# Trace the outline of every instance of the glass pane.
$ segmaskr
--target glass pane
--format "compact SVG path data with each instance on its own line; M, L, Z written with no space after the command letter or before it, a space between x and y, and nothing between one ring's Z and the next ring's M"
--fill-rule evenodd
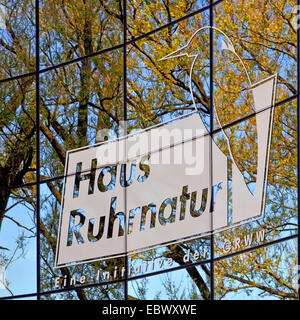
M1 209L0 252L0 267L1 272L0 293L1 297L33 293L36 292L37 287L36 280L36 227L35 223L36 213L36 187L23 187L25 188L11 189L7 190L8 198L4 209ZM0 199L3 201L4 197Z
M3 0L0 5L0 58L1 62L0 71L0 79L7 78L35 71L35 8L34 6L35 2L31 0Z
M201 144L209 129L209 28L203 28L209 24L208 12L204 12L135 42L128 46L127 63L127 85L128 129L136 133L142 129L150 129L144 134L149 134L151 141L146 152L149 157L149 176L142 185L136 184L127 189L127 203L128 209L138 208L141 212L135 212L130 221L131 232L128 236L128 245L129 251L134 245L141 244L143 251L130 254L129 261L131 269L130 276L134 276L138 274L147 274L164 269L170 269L188 262L202 261L208 259L210 255L210 241L208 236L192 241L184 241L191 237L195 238L210 230L209 221L202 222L202 217L195 217L189 214L190 204L188 192L198 191L198 208L205 204L205 216L209 216L209 200L203 196L207 201L201 201L201 191L210 189L210 184L208 171L202 174L202 170L192 175L185 174L183 163L189 162L183 156L188 154L191 161L192 155L184 151L180 153L178 144L174 132L181 134L186 143L179 145L184 148L192 145L190 139L185 139L185 131L179 132L178 128L190 130L201 128L201 138L197 140L196 145ZM163 133L162 140L158 142L163 152L151 147L155 144L152 134L158 128ZM173 197L172 213L169 220L160 219L164 214L164 207L169 213L171 197ZM170 162L164 162L163 158L170 151L172 155ZM164 11L160 2L155 5L149 4L149 9L156 5L158 9ZM185 54L198 54L196 62ZM189 78L192 65L194 71L192 75L191 90ZM207 142L205 152L201 151L199 157L204 154L209 155ZM175 162L176 155L180 155L183 162ZM143 134L137 136L137 142L142 140ZM197 30L199 31L189 44L190 39ZM147 139L141 149L145 151ZM159 162L154 160L157 155ZM170 7L176 4L171 2ZM204 223L207 228L203 229Z
M164 267L168 269L175 266L182 265L188 262L196 262L208 259L210 252L210 238L207 234L211 231L210 206L211 193L210 180L209 135L204 134L204 127L197 112L189 116L181 118L161 126L153 128L136 135L134 140L128 139L128 158L135 157L141 161L139 165L131 164L131 170L136 180L127 188L126 197L126 204L128 215L128 226L127 249L130 254L130 262L132 271L130 275L135 275L139 273L151 273ZM189 132L190 136L185 136L185 132ZM159 142L157 137L163 138ZM202 125L202 130L198 131ZM193 157L195 161L191 163ZM189 240L200 239L193 241Z
M41 296L41 300L124 300L124 283L117 283L110 285L96 286L91 288L72 290L64 292L53 294L45 294Z
M110 47L116 46L122 42L123 33L122 22L122 1L112 0L99 1L95 0L81 1L63 0L50 1L40 0L40 28L41 66L47 66L54 65L74 59L79 57L83 57Z
M288 241L255 250L226 259L223 259L215 263L214 271L215 283L215 293L216 299L242 300L281 299L287 299L289 300L298 298L298 277L297 254L297 239Z
M213 31L214 42L213 65L213 91L214 117L213 130L224 126L229 125L235 121L241 120L252 114L257 110L261 110L270 107L274 102L275 98L276 78L273 79L274 83L273 88L271 92L269 101L262 101L256 86L253 83L242 58L239 57L235 50L235 45L231 42L231 38L226 33L226 29L224 32L217 27Z
M196 240L188 242L183 242L166 246L153 250L149 250L145 252L133 254L129 256L128 264L129 272L129 278L137 276L146 275L156 272L165 270L167 272L177 267L187 265L191 263L196 263L202 261L207 261L210 257L210 241L209 237L204 237Z
M172 272L168 272L158 275L130 281L128 287L130 299L153 300L210 300L210 270L209 265L205 264Z
M263 119L271 114L267 110L258 114L255 121L255 117L224 130L228 134L232 151L230 156L228 152L229 145L226 141L222 132L214 137L223 152L228 155L228 184L229 192L227 200L228 230L215 235L215 252L217 256L241 250L265 242L272 241L292 235L297 234L298 230L297 225L298 201L297 194L297 136L296 111L297 107L296 100L279 106L274 109L273 126L270 148L266 155L268 161L264 160L267 143L264 144L262 135L267 122ZM268 172L265 189L263 189L264 182L267 168ZM257 136L261 137L259 142Z
M207 6L210 1L208 0L187 0L155 1L145 1L137 0L139 1L127 0L127 12L128 34L129 39L133 37L139 36L171 22L178 19Z
M206 12L174 25L168 29L164 29L129 45L127 52L127 81L128 117L130 121L128 127L139 129L148 127L194 111L198 111L207 129L209 129L209 64L209 28L201 28L207 26L209 20ZM192 56L188 57L187 54L197 54L197 59L193 61ZM189 43L190 39L197 30L199 31ZM190 84L190 74L192 68L192 72Z
M35 173L36 168L35 151L35 145L36 141L35 136L36 132L35 127L36 122L35 85L34 77L23 77L18 80L5 82L0 84L0 188L6 188L16 186L26 183L36 182ZM2 198L5 204L5 191Z
M230 99L234 98L238 101L238 95L245 99L246 88L264 79L277 73L278 77L277 102L297 93L297 31L293 23L293 9L297 4L297 0L285 1L273 1L267 2L263 0L255 1L244 1L240 0L236 1L225 0L216 6L215 17L215 26L227 34L235 50L230 45L224 53L228 60L227 70L231 70L227 74L227 78L225 79L217 75L215 81L220 87L224 84L223 95L226 91ZM249 80L245 79L248 72ZM231 85L232 86L225 85L224 82ZM238 82L238 86L234 85Z
M114 135L118 133L119 121L123 119L123 61L122 50L115 50L110 52L66 66L58 68L42 74L40 81L41 95L41 115L40 119L41 135L41 173L42 179L51 178L63 175L66 155L66 151L103 141L102 133Z
M107 196L108 201L101 200L102 194L95 192L95 195L89 195L88 204L70 212L70 205L67 201L74 203L75 207L82 196L79 192L79 198L75 199L62 199L63 179L58 179L41 184L41 291L44 292L51 290L56 290L75 287L79 285L98 284L116 280L122 280L126 278L125 267L125 258L119 257L112 259L104 256L117 255L112 251L118 242L118 253L123 253L125 245L125 238L118 235L115 222L112 228L112 235L110 240L108 235L111 222L106 215L103 224L96 214L109 215L110 213L109 206L111 197ZM76 221L76 215L74 220L71 219L71 212L80 210L85 217L81 226L79 228ZM116 205L116 210L122 207L122 198L118 197ZM64 208L60 218L60 209L62 200L64 201ZM121 235L124 234L124 226L120 218ZM64 231L64 221L69 224L66 231L67 235ZM100 237L98 237L96 228L99 228ZM99 201L103 204L99 212ZM55 261L56 257L58 266L59 267L55 268ZM57 250L60 250L59 255L57 255ZM69 242L65 246L65 241ZM57 249L58 241L60 245ZM92 230L89 229L91 224Z

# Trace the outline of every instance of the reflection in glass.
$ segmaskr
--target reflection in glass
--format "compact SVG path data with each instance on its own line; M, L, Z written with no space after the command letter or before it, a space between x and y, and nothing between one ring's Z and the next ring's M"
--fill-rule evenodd
M117 283L110 285L105 285L94 287L83 289L72 290L53 294L44 294L41 296L41 300L124 300L125 295L124 294L124 283Z
M227 36L226 30L223 31L220 28L214 29L214 54L213 59L214 63L213 68L213 93L214 115L214 129L220 128L254 113L261 105L255 105L256 100L254 98L255 91L253 89L256 80L252 70L248 70L243 57L240 57L236 50L236 45L233 43L234 37ZM271 91L271 99L273 97ZM268 105L264 107L270 107Z
M296 93L297 89L297 78L296 74L297 58L297 32L292 23L293 13L293 9L297 4L296 0L289 1L281 0L267 2L263 0L255 1L244 1L240 0L236 1L224 0L216 6L215 22L215 26L221 29L231 38L237 53L243 60L251 78L253 83L257 82L270 76L276 73L278 74L278 84L277 101L282 100ZM234 85L237 81L242 81L243 73L229 72L226 79L221 80Z
M35 107L35 84L34 77L25 77L17 80L6 82L0 84L0 184L1 190L10 187L20 185L23 183L30 183L35 182L35 169L36 165L35 156L35 136L36 132L35 125L36 114ZM10 192L3 190L0 199L0 211L5 209L6 203Z
M54 264L56 252L56 243L58 236L59 218L61 199L62 186L63 180L58 178L58 180L50 181L41 185L41 253L41 291L46 292L50 290L58 290L92 284L102 284L109 281L120 280L125 280L125 258L108 259L101 261L97 261L90 263L84 263L77 265L70 265L55 269ZM116 283L115 288L116 292L110 294L119 294L118 291L123 291ZM93 242L93 239L90 234L90 241ZM75 236L72 240L76 242ZM89 229L89 234L92 232Z
M245 249L254 245L275 240L296 234L298 229L297 224L298 205L297 186L297 134L296 113L297 107L296 100L288 103L277 106L274 110L274 119L271 142L268 174L266 190L264 217L254 222L248 223L221 233L216 234L215 239L215 250L216 256ZM255 149L256 145L250 130L246 130L249 119L243 123L230 127L230 131L238 136L243 135L244 139L241 144L237 137L234 152L236 160L243 169L245 181L250 189L255 187L256 177L254 174L257 163L257 159L250 155L251 150ZM232 227L232 193L230 193L228 199L229 204L228 209L228 222ZM264 233L262 241L257 241L257 233ZM231 173L229 170L228 174L230 187L232 183ZM236 238L241 240L241 245L235 245ZM216 134L215 138L222 141L220 136ZM224 250L227 241L229 241L227 248ZM253 241L249 239L249 237L253 237ZM244 241L245 237L249 240Z
M40 6L40 26L41 58L41 65L49 66L72 60L79 57L83 57L110 47L116 46L121 43L123 34L122 27L122 8L123 1L119 0L111 0L99 1L95 0L79 1L68 0L66 1L59 0L47 1L42 0Z
M4 270L4 276L0 278L5 281L0 283L0 297L11 297L17 295L35 293L37 288L36 283L36 227L35 223L36 211L36 187L23 187L25 188L13 189L8 190L9 197L4 210L1 210L0 247L0 265Z
M35 6L34 8L35 1L29 0L3 0L0 4L0 59L1 63L0 68L0 79L3 79L18 75L35 71Z
M296 239L288 241L255 250L226 259L223 259L215 263L214 271L215 283L215 291L216 299L239 299L237 300L252 299L256 300L263 299L297 299L298 295L298 277L297 254L297 248Z
M69 150L103 141L107 134L118 133L119 121L123 119L123 69L122 50L117 50L84 60L77 63L62 67L42 74L40 79L41 97L41 115L40 119L41 137L41 173L42 179L63 175L66 153Z
M163 274L130 281L129 284L129 295L131 299L152 300L210 300L210 272L209 265L204 264L201 265L177 271L169 272Z
M139 36L155 29L173 21L183 17L200 9L208 5L210 1L208 0L177 0L165 1L161 0L153 2L149 1L145 2L140 0L128 0L127 9L127 13L128 35L129 38Z
M195 263L207 260L210 258L210 241L209 237L203 237L197 240L172 244L168 246L163 247L129 255L128 263L129 273L129 278L144 275L146 276L156 272L164 270L167 271L180 266L187 266L188 264Z
M127 94L128 104L128 116L131 121L129 125L136 129L145 128L193 111L196 109L200 111L200 115L207 128L209 127L209 67L210 63L209 58L209 29L203 29L189 41L195 32L201 28L209 24L207 15L207 11L186 20L133 43L128 47L127 64L128 90ZM190 74L191 68L193 69L192 76L192 96L190 88ZM197 59L193 59L194 55L197 55Z

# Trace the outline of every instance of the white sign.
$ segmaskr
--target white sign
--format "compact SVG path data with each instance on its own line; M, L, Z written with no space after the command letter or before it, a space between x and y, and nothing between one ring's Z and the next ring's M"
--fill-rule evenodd
M272 124L276 82L277 78L275 75L255 84L251 84L256 115L258 150L256 186L254 192L250 192L231 152L232 168L232 216L229 222L228 211L228 159L211 138L197 111L143 131L113 140L69 151L66 158L65 175L58 236L55 267L59 267L121 256L151 249L169 244L197 238L254 220L262 218L264 213ZM181 56L178 49L175 53L168 55L165 59ZM228 40L223 47L228 50L235 50ZM228 139L224 129L223 134Z

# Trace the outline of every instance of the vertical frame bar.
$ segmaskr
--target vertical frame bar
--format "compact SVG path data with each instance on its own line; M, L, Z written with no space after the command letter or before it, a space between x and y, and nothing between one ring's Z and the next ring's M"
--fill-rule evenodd
M213 0L210 0L209 14L210 32L209 36L210 48L209 50L210 54L210 86L209 84L210 92L210 99L209 103L210 111L210 138L211 136L210 143L210 177L211 199L211 208L210 212L211 218L211 229L213 229L213 206L214 202L213 183L213 156L212 152L213 134L214 129L213 126L213 68L213 56L214 52L213 47L213 39L214 41L213 32L213 28L212 30L214 20L213 17L213 6L214 8ZM211 252L210 259L210 272L211 300L214 300L214 236L215 235L211 234L210 239L210 248Z
M299 63L300 59L300 47L299 43L300 37L300 31L298 26L297 31L297 187L298 193L297 197L298 207L298 223L297 250L297 265L298 263L297 269L298 275L297 273L298 289L298 300L300 300L300 294L299 273L300 257L299 259L300 253L300 249L299 228L300 222L299 209L299 200L300 196L299 179L299 172L300 162L299 158L300 154L299 150L300 140L299 136L300 114L300 101L299 97L300 89L300 67ZM300 0L297 0L298 9L297 11L297 15L299 12ZM297 20L297 27L299 22Z
M37 200L36 207L36 248L37 252L36 257L36 265L37 271L36 269L37 293L37 300L40 300L40 121L39 117L40 113L40 86L39 82L40 62L40 42L39 35L40 37L39 26L39 0L35 0L35 16L36 24L35 28L36 44L36 68L35 72L36 90L36 202Z
M124 102L123 106L124 128L123 127L124 133L123 131L124 137L127 133L127 127L126 123L127 119L127 0L123 0L123 102ZM125 229L124 234L125 235L124 239L125 243L125 255L124 259L125 267L124 295L124 299L128 301L128 272L127 239L127 232L128 228L127 226L128 222L126 212L127 214L127 189L125 186L124 191L124 225ZM124 177L124 181L126 181L126 166L125 164ZM125 147L125 152L127 152L126 145Z

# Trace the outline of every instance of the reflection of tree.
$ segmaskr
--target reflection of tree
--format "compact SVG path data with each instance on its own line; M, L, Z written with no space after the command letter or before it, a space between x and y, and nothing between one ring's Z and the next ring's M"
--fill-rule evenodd
M35 170L34 155L35 122L33 78L29 77L14 81L8 85L7 84L1 85L1 117L0 121L1 137L1 148L0 185L1 189L0 206L0 227L2 222L11 192L8 188L22 183L22 181L33 178L31 173Z
M42 178L46 179L63 174L66 150L94 143L97 130L105 128L116 128L123 115L123 75L122 50L115 50L69 65L63 66L42 74L40 80L41 97L40 101L41 155ZM128 46L127 58L128 78L128 117L133 128L141 128L158 123L169 117L182 114L193 109L187 80L191 61L183 59L161 63L159 59L186 43L195 30L207 24L205 17L197 16L153 34ZM225 1L215 9L217 26L229 35L254 79L258 80L279 72L278 100L295 94L296 32L290 25L292 1L281 1L272 2L261 0L236 3ZM83 56L120 43L122 38L122 15L121 1L95 1L56 0L42 4L40 12L42 65L54 65L63 61ZM29 77L0 84L0 134L1 144L0 167L0 225L5 216L9 217L9 200L12 195L36 208L35 190L30 187L22 189L26 197L19 191L12 192L9 187L26 182L35 182L35 110L34 77ZM296 104L288 103L277 108L273 133L266 220L259 223L266 229L267 239L271 240L280 233L288 235L296 229L293 219L296 215ZM276 267L282 262L277 254L267 258L262 250L246 255L244 266L252 266L260 272L244 274L238 257L218 262L215 271L218 297L223 297L229 293L258 288L265 293L283 298L297 297L295 291L283 274L279 278ZM32 20L34 10L28 0L4 1L8 14L4 36L0 39L1 77L6 77L21 72L31 72L34 68L34 24ZM42 209L41 229L42 289L50 288L50 278L57 276L69 278L74 275L84 273L92 275L99 268L113 271L116 264L123 264L124 260L100 262L87 265L53 270L62 181L47 181L48 192L43 192L41 205ZM129 1L128 16L128 37L132 38L192 11L200 1L182 1L173 0L155 2ZM216 103L221 122L228 123L250 113L249 98L246 93L241 100L238 95L245 89L238 86L245 81L236 68L227 69L222 65L215 75ZM205 34L195 45L201 57L197 63L192 81L195 101L200 110L203 121L207 122L210 111L209 74L209 51ZM243 144L238 141L238 127L229 131L239 167L246 167L248 183L254 182L256 169L255 150L242 148L243 145L253 145L255 121L253 117L243 128ZM116 285L85 290L76 289L76 294L64 294L65 297L82 299L101 298L121 298L122 285ZM162 257L172 257L178 264L183 265L182 258L188 249L202 253L206 238L198 241L165 248ZM210 276L210 269L202 267L203 274L195 266L186 270L202 299L209 299L210 293L203 275ZM233 239L236 233L229 233L215 237L216 246L223 243L224 238ZM242 236L248 231L247 226L238 230ZM229 108L233 98L235 102L235 108ZM18 15L22 17L22 23L17 23ZM265 277L271 277L273 281L265 281ZM225 145L223 140L219 139L220 146ZM292 255L286 263L293 260ZM276 245L282 248L286 245Z
M242 290L245 295L250 296L254 293L262 297L268 297L272 296L283 299L297 299L297 290L296 283L297 271L295 267L297 264L297 259L295 255L296 248L294 243L289 242L285 243L268 248L262 248L255 251L239 255L232 258L226 259L216 263L216 293L219 298L223 298L228 294Z
M19 234L16 240L15 246L14 246L13 250L7 248L1 247L0 248L0 266L3 270L6 273L8 269L9 271L10 266L14 264L17 260L25 258L26 254L26 241L29 237L28 235L27 237L23 231L21 234ZM10 288L10 282L4 277L3 282L1 277L0 279L0 283L13 297L14 293ZM13 221L21 227L24 228L24 227L20 225L17 221ZM32 230L27 229L31 234L34 233ZM9 254L4 251L3 253L3 250L8 250ZM11 219L13 218L6 216L5 215L6 218Z

